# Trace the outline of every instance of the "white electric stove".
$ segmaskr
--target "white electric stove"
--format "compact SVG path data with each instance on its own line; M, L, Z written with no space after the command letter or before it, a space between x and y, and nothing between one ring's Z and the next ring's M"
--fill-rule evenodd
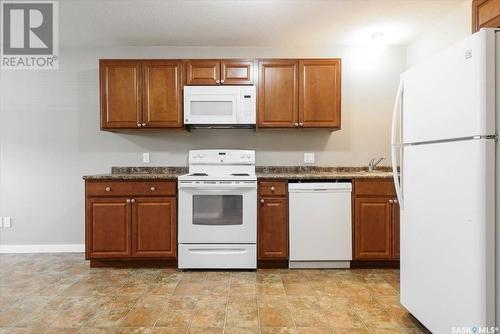
M178 266L183 269L196 268L252 269L256 268L257 211L257 181L255 173L255 152L247 150L191 150L189 154L189 173L178 177L179 201L179 232L178 237L179 247Z

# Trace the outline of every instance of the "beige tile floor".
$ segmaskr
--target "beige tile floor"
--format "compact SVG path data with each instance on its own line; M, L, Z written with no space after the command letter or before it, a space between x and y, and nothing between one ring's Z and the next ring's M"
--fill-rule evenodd
M398 303L399 271L387 269L369 270L284 270L232 271L181 271L173 269L91 269L81 254L60 254L24 255L0 255L0 334L13 333L178 333L227 333L235 334L258 333L308 333L315 334L372 333L376 334L427 333Z

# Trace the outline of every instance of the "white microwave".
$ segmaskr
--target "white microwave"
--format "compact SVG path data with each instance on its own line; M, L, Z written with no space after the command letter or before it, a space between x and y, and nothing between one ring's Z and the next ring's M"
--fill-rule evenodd
M255 126L256 122L256 91L255 86L184 86L184 124L188 125L211 126L215 125L228 126Z

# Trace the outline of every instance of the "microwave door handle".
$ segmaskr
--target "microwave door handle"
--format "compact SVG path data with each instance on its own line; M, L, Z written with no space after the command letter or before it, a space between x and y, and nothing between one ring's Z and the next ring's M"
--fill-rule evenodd
M241 96L239 92L236 96L236 99L233 95L233 116L234 122L235 124L239 124L241 121L240 117L241 107L242 107L240 104L241 100Z

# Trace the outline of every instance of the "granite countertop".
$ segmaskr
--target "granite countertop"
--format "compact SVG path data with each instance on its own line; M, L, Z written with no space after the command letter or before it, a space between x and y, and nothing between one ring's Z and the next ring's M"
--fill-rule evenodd
M330 167L308 166L256 166L256 173L258 178L273 179L286 179L295 180L308 179L313 180L344 179L367 178L392 178L392 171L387 167L380 167L375 171L369 173L365 167ZM82 177L85 180L176 180L178 176L188 173L188 167L112 167L111 173L105 174L87 175Z
M379 167L374 171L370 172L364 167L330 167L308 166L295 166L277 167L256 167L256 173L258 178L275 179L281 179L298 180L305 179L316 180L339 179L370 178L393 178L392 170L388 167Z
M83 176L83 180L176 180L178 176L188 173L188 167L112 167L111 172L112 173L88 175Z

